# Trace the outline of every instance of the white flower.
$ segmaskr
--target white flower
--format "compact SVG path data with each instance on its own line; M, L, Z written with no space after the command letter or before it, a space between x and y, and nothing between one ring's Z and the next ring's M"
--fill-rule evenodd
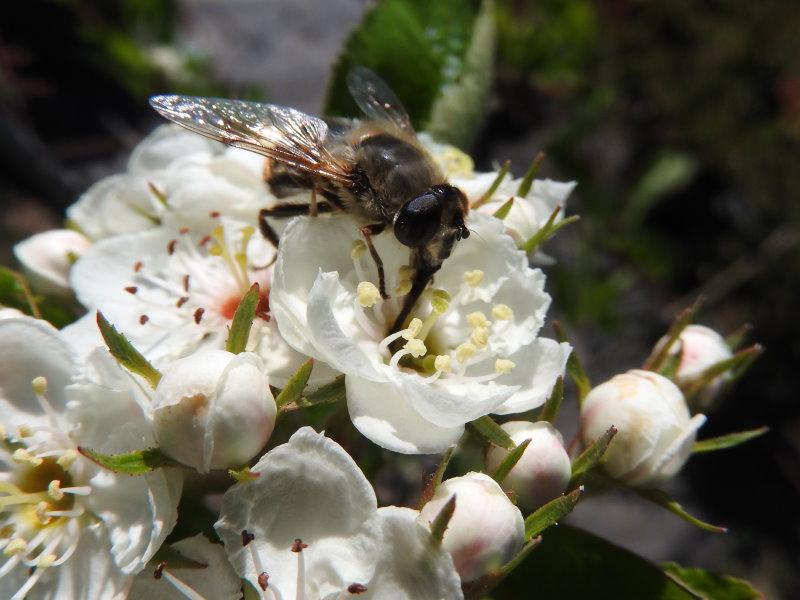
M240 579L228 562L222 545L211 542L201 534L170 545L183 556L204 566L200 569L194 566L186 568L179 566L174 567L168 563L155 571L145 570L136 576L127 598L131 600L184 600L188 597L197 598L188 594L193 593L215 600L240 600L242 596Z
M571 476L571 465L569 456L565 450L560 432L548 422L511 421L500 425L517 445L529 440L529 444L519 460L502 482L503 487L514 491L521 506L533 510L560 495L566 488ZM494 471L508 454L508 450L492 445L488 451L486 463L489 470Z
M717 363L731 358L733 353L723 337L714 330L702 325L691 324L684 328L678 339L678 343L674 343L669 350L670 355L681 352L680 361L675 378L679 385L687 383L692 379L697 377L706 369ZM728 372L718 376L708 384L699 396L699 404L701 408L706 408L710 403L730 376ZM667 335L656 344L656 351L663 347L667 340Z
M0 320L4 320L4 319L24 317L27 316L23 312L17 309L9 307L0 306Z
M429 530L419 519L416 510L392 507L378 509L374 491L354 461L338 444L306 427L297 431L287 443L266 453L251 470L257 477L250 482L236 484L226 492L216 529L223 541L230 560L237 572L259 590L265 600L334 600L352 595L373 600L433 600L462 598L460 581L449 555L434 543Z
M79 445L104 453L118 453L155 445L142 405L137 380L121 370L106 352L100 350L91 357L86 380L70 384L77 367L74 356L57 331L44 322L28 318L0 320L0 418L2 438L0 460L6 468L0 476L0 543L4 561L0 566L0 597L19 600L25 597L92 600L118 598L125 592L134 574L143 569L173 527L177 517L176 508L181 486L180 474L161 470L139 477L114 474L95 465L76 451Z
M524 543L524 520L519 510L511 502L506 494L492 478L484 474L471 472L463 476L446 480L437 487L432 499L424 505L421 511L421 517L432 523L450 499L455 495L455 508L442 540L442 545L452 556L455 566L464 582L472 581L500 567L515 556Z
M410 285L409 251L388 233L375 237L375 246L384 263L391 301L382 302L376 291L377 271L353 220L348 217L297 218L284 231L274 274L270 305L284 339L302 353L326 362L346 375L348 409L355 426L368 438L388 449L408 453L439 453L461 436L464 424L488 413L504 414L525 411L542 404L565 365L571 347L537 336L551 299L544 291L544 274L527 266L527 257L516 249L499 220L476 214L468 223L475 235L459 243L419 302L407 330L387 336ZM404 348L394 353L388 348L397 339Z
M71 266L91 245L91 241L81 234L70 230L52 230L33 235L14 246L14 254L21 264L33 288L42 293L60 295L70 294L70 290L68 277Z
M675 384L657 373L640 370L632 370L619 375L592 389L585 399L581 411L581 427L584 443L588 445L605 433L613 425L618 430L604 456L604 465L610 475L629 484L645 486L654 485L672 477L678 472L690 455L697 431L705 421L705 416L700 414L691 417L683 395Z
M159 447L165 454L204 473L210 470L239 466L250 460L266 445L275 424L277 409L260 359L252 353L233 354L222 350L211 350L198 352L174 362L164 371L155 391L153 401L153 420Z

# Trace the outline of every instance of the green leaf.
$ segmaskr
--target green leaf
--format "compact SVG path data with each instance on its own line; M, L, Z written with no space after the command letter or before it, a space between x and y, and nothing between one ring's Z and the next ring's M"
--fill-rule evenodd
M524 175L517 189L516 195L522 197L526 197L532 186L535 178L545 157L544 152L539 152L534 158L531 165Z
M526 439L508 453L491 475L492 478L500 485L504 479L517 463L520 459L530 443L531 439Z
M571 492L555 499L542 506L526 518L525 523L525 533L526 541L534 538L551 526L556 524L573 510L583 492L583 487L581 486Z
M762 600L766 597L757 590L747 581L730 576L716 574L703 569L683 567L673 562L669 562L662 565L665 572L674 579L684 585L698 596L704 600Z
M579 407L582 404L583 400L590 391L592 386L577 354L573 348L571 353L567 362L567 371L577 388L577 398ZM553 327L555 331L558 342L568 342L566 333L559 320L553 321Z
M456 505L456 495L452 495L434 519L430 524L431 534L434 540L441 542L445 532L454 513Z
M744 324L732 333L726 337L725 341L729 348L734 352L740 349L752 329L752 325L748 324Z
M444 474L457 446L452 444L445 452L435 471L431 475L428 479L424 487L420 496L419 509L432 498L436 489L443 479Z
M244 352L246 347L252 325L260 299L258 283L254 283L242 298L237 307L230 326L226 343L226 351L236 354Z
M436 2L421 0L384 0L368 9L361 23L350 35L333 68L324 111L329 115L352 117L361 116L347 89L346 76L354 66L366 66L383 77L401 100L418 130L430 130L438 139L458 145L467 143L472 139L480 125L491 78L494 40L494 28L489 4L473 0L440 0Z
M110 352L122 366L132 372L142 376L155 388L162 375L152 365L133 345L106 320L102 313L97 311L97 323L101 334Z
M700 453L709 452L731 448L763 435L769 431L768 427L764 426L756 429L733 433L713 438L697 441L692 448L693 453Z
M667 333L666 343L657 345L641 368L658 372L669 355L672 347L678 339L683 331L693 320L702 303L702 298L698 298L694 305L683 310L676 318L671 325Z
M715 533L723 533L727 532L727 528L714 525L703 521L691 515L676 501L663 491L656 489L634 488L628 488L635 491L641 497L662 507L691 524L701 529Z
M314 359L309 358L306 362L305 361L289 379L286 386L284 387L275 399L278 410L285 406L298 400L304 391L313 368L314 363Z
M496 210L493 214L494 217L502 220L506 218L512 207L514 202L514 197L512 196Z
M0 266L0 306L4 306L18 309L27 314L36 318L42 317L37 300L31 290L26 278L22 274L7 268Z
M508 434L490 417L486 415L467 424L472 432L476 434L485 443L491 443L502 448L509 450L515 448L515 444Z
M576 528L563 524L549 528L542 537L542 542L535 552L508 576L492 593L492 600L519 600L525 598L541 600L585 599L602 600L640 599L645 600L693 600L697 598L665 574L659 567L632 553L601 538ZM469 595L470 599L481 597Z
M142 475L162 467L181 466L179 463L162 454L158 448L153 448L113 455L103 454L84 447L77 447L80 453L100 466L116 473L130 475Z
M579 485L590 470L597 465L605 453L611 441L618 431L613 425L601 437L596 440L572 461L572 475L567 489L571 489Z
M552 423L554 423L558 416L560 411L560 408L564 398L564 383L563 376L559 376L557 379L550 396L545 403L538 417L537 421L546 421Z

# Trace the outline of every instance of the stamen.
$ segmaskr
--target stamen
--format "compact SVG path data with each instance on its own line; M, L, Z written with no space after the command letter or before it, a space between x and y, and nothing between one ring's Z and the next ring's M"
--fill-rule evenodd
M479 327L474 329L470 337L471 342L478 348L484 348L488 345L489 333L488 328L483 327Z
M362 307L366 308L374 306L381 298L379 290L373 283L366 281L361 281L357 287L357 296L358 302Z
M408 265L401 265L398 270L398 279L405 279L412 280L416 272L415 268Z
M368 587L358 583L354 583L347 587L347 591L351 594L355 595L360 594L367 591Z
M184 596L190 600L206 600L206 598L190 586L166 569L162 567L161 572L163 579L170 583L172 586ZM158 566L164 565L164 563Z
M52 520L51 516L47 514L48 509L50 508L50 504L46 501L42 501L37 504L35 511L36 517L42 525L46 525Z
M47 391L48 385L47 379L43 376L39 376L34 378L31 383L34 393L38 395L45 395Z
M411 279L401 279L398 283L394 290L395 296L404 296L408 294L411 290L413 286Z
M379 345L379 350L383 355L387 354L390 344L401 337L407 340L417 337L423 327L423 322L418 318L413 318L407 328L391 334L383 339Z
M512 372L516 365L513 361L506 359L496 359L495 364L495 373L500 374L506 374Z
M372 320L365 312L364 308L357 297L354 301L354 312L353 310L354 317L359 326L373 339L377 339L381 337L382 331L380 327L375 323Z
M266 572L262 572L258 574L257 580L258 584L262 591L266 591L268 587L268 583L269 577Z
M473 270L463 273L463 280L468 286L473 287L477 287L482 281L484 277L484 272L481 270Z
M468 324L472 329L481 328L487 328L492 324L486 317L484 313L480 311L476 311L471 313L466 316L466 320Z
M415 358L420 358L427 352L427 348L422 340L415 338L413 338L408 340L401 350L400 350L393 355L390 361L390 367L397 368L401 359L405 356L409 354Z
M43 554L38 556L36 560L36 567L41 569L45 569L53 565L57 559L57 555L50 553L48 554Z
M28 425L24 424L20 424L17 428L17 432L20 438L25 438L30 437L33 433L32 429Z
M35 467L41 465L43 461L41 459L31 455L26 449L22 448L18 448L13 452L12 457L16 462L23 463L28 463Z
M205 309L201 307L199 307L194 311L193 318L196 324L200 324L203 315L205 311Z
M367 246L363 240L355 240L352 245L350 255L354 261L358 259L365 254L367 250Z
M446 312L449 307L451 300L449 293L441 289L432 289L430 293L431 297L430 301L433 310L440 314Z
M62 500L64 496L64 491L60 487L61 483L60 480L52 480L48 486L48 494L53 500L58 501Z
M304 554L302 550L308 546L304 544L301 539L296 539L291 547L291 551L297 554L298 558L297 580L296 585L297 593L296 600L305 600L305 589L306 585L305 578L305 563Z
M92 488L89 486L72 486L74 487L61 488L62 492L74 495L87 496L91 494Z
M141 325L145 325L149 320L149 316L145 314L141 314L139 318L139 324Z
M493 307L491 313L494 318L498 320L509 320L513 318L513 312L511 308L504 304L498 304Z
M265 570L258 554L255 544L250 544L255 538L254 534L243 529L242 534L242 542L243 546L248 548L256 573L262 574L266 574ZM260 582L260 574L259 576L259 584ZM264 587L262 590L266 591Z
M56 461L57 464L66 470L70 468L78 458L79 454L76 450L70 449L63 452L63 453Z
M27 542L22 538L15 538L9 542L3 550L3 554L7 557L10 557L17 554L23 554L27 549Z
M455 350L456 359L463 365L467 360L471 358L475 355L477 351L477 347L473 344L469 342L461 343Z

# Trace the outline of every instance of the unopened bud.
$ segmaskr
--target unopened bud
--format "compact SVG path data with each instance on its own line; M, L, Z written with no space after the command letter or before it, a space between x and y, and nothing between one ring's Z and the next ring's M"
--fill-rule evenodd
M91 241L81 234L71 230L52 230L34 235L19 243L14 248L14 252L30 282L34 289L45 294L67 295L71 292L69 282L69 272L72 265L78 257L91 247Z

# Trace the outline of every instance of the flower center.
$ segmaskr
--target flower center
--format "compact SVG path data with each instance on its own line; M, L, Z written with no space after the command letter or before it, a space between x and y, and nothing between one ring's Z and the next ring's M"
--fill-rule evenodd
M225 319L229 320L233 319L236 311L243 297L239 295L229 297L223 301L219 308L219 312ZM256 316L269 321L269 287L264 287L259 293L259 301L256 310Z

